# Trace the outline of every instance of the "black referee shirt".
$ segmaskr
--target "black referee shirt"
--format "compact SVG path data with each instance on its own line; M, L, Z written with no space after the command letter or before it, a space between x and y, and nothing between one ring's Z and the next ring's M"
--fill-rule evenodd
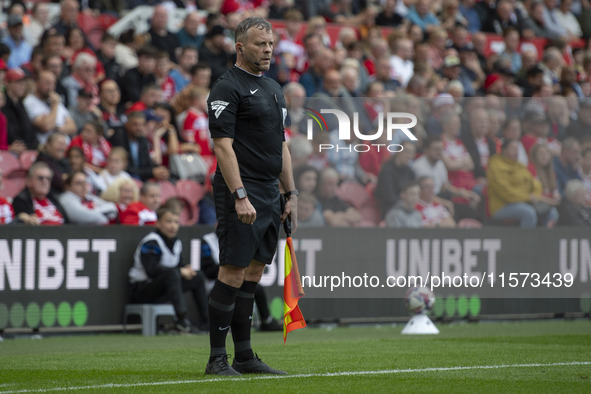
M277 179L282 169L282 144L285 140L284 131L284 121L287 113L285 100L281 88L277 82L264 76L255 76L237 67L233 66L218 79L214 85L208 98L209 118L209 126L212 138L234 138L233 146L238 162L241 178L246 181L271 181ZM219 164L216 173L221 174Z

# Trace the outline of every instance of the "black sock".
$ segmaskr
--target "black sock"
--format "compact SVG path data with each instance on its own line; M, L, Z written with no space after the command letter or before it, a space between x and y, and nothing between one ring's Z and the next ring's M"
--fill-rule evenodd
M226 284L216 279L214 287L211 292L208 305L209 315L210 337L210 362L217 356L226 354L226 346L225 348L226 337L231 324L235 306L235 300L239 289Z
M255 299L256 305L260 315L261 321L267 322L270 315L266 297L265 291L263 286L257 285L255 292Z
M235 304L235 308L231 325L232 329L232 334L235 350L235 358L239 363L253 358L254 354L251 348L250 337L254 298L257 282L244 281L236 297Z

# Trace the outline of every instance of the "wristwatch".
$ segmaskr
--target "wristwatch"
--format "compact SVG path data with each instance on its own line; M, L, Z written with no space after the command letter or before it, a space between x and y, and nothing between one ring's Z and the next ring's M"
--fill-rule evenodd
M247 193L244 187L239 187L232 193L232 197L236 200L241 200L247 197Z
M289 198L292 195L299 196L299 191L296 189L289 191L284 194L285 196L285 198Z

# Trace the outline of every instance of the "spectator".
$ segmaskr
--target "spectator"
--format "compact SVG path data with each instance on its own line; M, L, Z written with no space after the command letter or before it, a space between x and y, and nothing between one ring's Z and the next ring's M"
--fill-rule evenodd
M532 2L528 18L524 22L524 28L532 31L534 37L538 37L553 40L567 40L566 31L560 26L551 21L548 11L543 2L539 1Z
M206 303L206 295L203 277L193 270L190 265L183 262L181 257L182 243L177 237L179 226L179 212L169 206L162 206L158 210L157 230L150 233L141 240L135 252L133 265L129 272L129 278L131 286L131 302L140 303L152 303L171 302L175 310L175 329L181 332L194 333L198 331L187 318L187 309L184 295L184 291L191 291L194 301L201 306L199 310L204 327L208 324Z
M127 106L139 100L142 88L147 85L156 84L156 79L153 73L154 73L156 63L155 59L157 55L157 49L148 46L140 48L137 52L138 62L137 67L131 69L126 72L121 79L119 85L121 88L121 102Z
M6 198L0 195L0 225L12 223L15 219L14 209L11 203L6 200ZM2 192L3 171L0 167L0 193Z
M571 38L579 38L583 35L579 22L576 17L571 11L571 8L573 4L573 0L561 0L558 8L554 8L550 16L556 20L557 24L561 26Z
M71 65L75 63L78 56L83 53L87 54L95 60L93 74L96 78L96 80L102 80L105 76L103 65L98 61L94 49L90 48L82 30L76 27L68 30L65 37L66 41L66 46L62 52L62 56L64 57L67 64ZM96 82L94 79L92 83Z
M542 191L540 200L552 206L556 206L559 204L561 197L557 187L557 182L553 164L551 152L546 145L540 144L535 144L530 151L530 164L528 168L534 177L539 180L542 186Z
M297 82L290 82L283 87L284 95L286 100L287 112L287 116L285 122L286 128L286 132L290 132L291 136L300 135L305 135L307 132L307 127L306 123L308 118L305 114L304 109L306 94L304 87Z
M479 15L475 8L476 0L461 0L459 6L459 10L464 17L468 23L467 29L471 33L477 32L481 30L481 23Z
M106 185L101 177L91 169L87 165L83 150L78 146L71 146L67 152L67 158L72 172L78 171L86 173L88 191L93 194L98 195L106 189Z
M116 45L115 50L115 59L121 66L120 75L124 75L128 71L138 66L138 55L136 52L139 46L143 45L145 43L139 37L135 37L135 30L131 28L122 33L119 37L119 41ZM116 78L117 81L120 78Z
M392 72L392 68L390 60L387 56L379 58L375 60L375 70L374 81L381 82L385 91L391 92L395 92L401 87L401 83L397 80L391 77Z
M46 57L56 55L61 57L61 53L62 53L65 47L65 37L64 33L59 32L56 28L50 28L44 32L41 38L41 45L44 53Z
M549 126L548 121L541 108L534 108L526 112L523 122L523 126L524 134L521 141L528 155L532 146L538 143L547 144L554 156L557 155L561 152L560 143L553 138L549 137Z
M437 136L442 134L442 120L445 115L450 113L454 111L455 106L455 102L453 98L450 94L444 93L437 96L432 102L432 109L426 122L425 127L429 135L433 135ZM459 65L459 58L458 63Z
M578 171L581 161L581 147L579 142L575 138L568 137L563 141L562 148L560 155L553 158L554 169L556 173L557 185L560 194L563 195L566 184L569 180L576 179L581 180Z
M23 21L22 16L15 14L10 14L7 19L7 30L8 34L1 41L8 46L10 50L10 56L6 62L9 69L17 68L23 66L31 60L32 48L30 44L24 39L23 32Z
M115 57L116 51L117 39L108 33L105 33L101 38L98 51L96 53L98 61L104 67L104 78L113 80L118 79L122 68Z
M34 2L32 9L32 13L29 24L24 29L23 33L27 41L31 47L35 47L40 43L40 39L44 31L50 27L49 17L50 17L48 4L43 2Z
M87 163L87 168L92 169L96 174L106 166L107 157L111 150L111 145L104 137L104 132L103 127L100 123L91 121L85 123L79 135L73 138L70 146L77 146L81 148L84 153L85 159Z
M141 92L139 101L132 104L126 111L128 114L132 112L140 111L144 111L147 115L152 114L153 116L153 111L157 103L163 101L163 91L160 86L156 84L142 86Z
M179 67L171 70L170 75L174 82L174 91L179 92L185 88L191 81L191 74L190 72L193 66L195 66L198 62L198 52L197 48L188 46L190 47L183 47L179 59Z
M154 75L156 79L156 84L160 89L162 93L161 101L169 102L173 96L177 93L174 80L170 75L172 65L166 51L159 51L156 57L156 65L154 71ZM130 111L134 110L134 105L127 110ZM145 90L142 90L142 96L143 94ZM141 96L139 101L142 101Z
M412 142L406 141L402 143L402 150L396 153L387 161L383 165L378 177L377 183L374 194L379 203L382 214L385 216L387 212L391 210L397 202L403 185L407 183L415 180L416 176L409 164L415 156L416 148Z
M501 128L501 142L508 140L514 139L518 141L518 161L524 165L527 166L529 162L527 153L521 141L521 123L518 118L514 117L508 117L505 122Z
M107 130L106 131L105 136L109 141L113 136L124 132L123 114L119 109L121 94L119 87L115 81L110 79L104 79L99 86L99 93L100 101L98 108L102 114L101 118Z
M109 187L113 183L120 178L132 178L125 170L128 164L128 157L127 152L124 148L120 147L115 147L110 150L107 158L106 167L100 171L99 175L102 179L106 187L105 189Z
M571 122L568 127L566 131L566 135L581 140L586 137L591 135L591 99L588 98L581 101L577 119Z
M337 171L330 167L323 170L320 175L317 191L317 196L322 210L322 214L327 225L334 227L351 227L357 225L361 220L361 215L355 208L351 207L344 202L335 194L338 187L339 175Z
M146 136L146 115L142 112L133 112L128 115L123 134L122 132L112 138L111 142L113 146L121 146L127 150L130 159L126 171L131 175L145 181L151 178L159 180L165 180L169 178L169 172L167 168L161 165L155 166L150 158L149 147L149 142Z
M91 194L87 194L87 183L86 174L81 171L74 171L68 177L65 182L65 191L59 196L59 200L69 218L70 222L74 224L97 225L104 225L108 224L110 220L117 218L117 210L115 204L110 202L105 201Z
M289 142L289 147L291 155L292 161L292 166L297 167L303 165L308 164L313 152L313 147L311 141L306 138L302 135L297 135L292 137Z
M310 69L301 75L299 82L304 88L306 91L306 97L311 97L316 93L321 90L324 82L323 80L325 73L333 67L334 67L334 54L329 48L323 48L311 55L310 62Z
M150 44L157 49L162 51L166 51L169 55L170 60L176 63L177 61L175 50L179 47L179 42L177 36L168 30L168 11L164 5L158 5L154 7L151 23L151 27L148 31L150 38Z
M207 63L199 62L191 68L191 82L181 91L172 98L171 105L176 114L179 114L176 120L177 125L181 128L184 117L183 113L191 106L190 97L190 91L195 87L209 90L212 72L210 67Z
M132 178L120 177L110 184L105 191L102 192L101 197L103 200L115 203L118 211L118 217L116 221L112 221L112 223L120 223L120 219L125 211L126 211L128 206L133 203L139 201L139 189L137 183Z
M564 198L558 207L558 211L560 215L557 225L562 226L591 226L591 209L587 206L585 206L585 188L582 181L575 179L567 181L564 192Z
M33 150L37 150L38 142L26 109L23 103L27 88L26 81L26 74L20 69L12 69L7 72L5 76L5 83L6 103L1 109L2 113L6 116L8 126L9 125L7 137L8 149L13 153L19 155L26 149Z
M383 6L382 10L376 17L375 23L380 26L387 26L394 27L398 26L403 23L404 19L403 16L399 15L396 11L397 0L386 0Z
M25 98L23 103L26 109L30 119L37 133L37 138L40 143L44 143L51 134L58 131L68 135L72 135L77 131L75 123L68 111L62 103L60 97L55 91L56 78L54 74L48 71L43 71L39 73L35 86L34 92L30 94Z
M481 182L485 182L486 178L486 169L491 156L496 153L496 144L487 134L489 129L490 119L489 115L485 109L476 109L469 114L469 129L465 130L462 137L462 141L471 157L474 164L473 174L475 178Z
M56 79L55 91L59 94L65 107L68 108L69 106L68 97L68 93L66 89L63 85L61 80L64 72L63 61L60 55L52 54L51 55L45 56L42 60L42 68L53 73ZM35 78L36 79L38 77L38 73Z
M183 26L176 34L179 46L184 47L192 47L197 49L200 48L204 40L204 36L201 34L199 34L199 29L201 21L200 18L199 13L195 11L191 12L188 12L183 22Z
M77 0L60 0L60 16L58 22L52 27L58 32L62 35L65 36L68 30L72 28L78 28L78 22L77 24L78 15L80 11L80 6Z
M419 184L413 181L404 184L400 190L399 199L395 206L387 212L385 219L386 225L388 227L403 228L418 228L422 227L422 214L416 207L419 201L420 191Z
M392 79L399 81L402 87L406 87L414 72L414 65L412 60L414 55L413 44L411 40L404 38L400 38L393 42L393 53L390 59L390 66Z
M419 199L415 207L422 214L422 223L421 227L428 228L438 227L449 228L456 228L456 223L449 211L442 204L438 202L434 190L434 182L432 178L428 177L419 177L417 181L419 185L420 189Z
M285 22L285 27L281 32L281 36L276 48L276 53L281 54L288 53L293 55L296 58L304 57L305 53L304 47L298 42L298 35L302 27L303 15L299 10L291 8L286 11L282 18Z
M511 219L518 220L521 228L534 228L538 223L538 215L533 204L540 202L542 188L540 182L533 177L526 167L517 161L518 147L517 141L513 140L503 142L501 153L492 157L487 171L489 200L488 205L489 213L493 219L502 220ZM540 219L542 224L550 226L558 220L558 213L555 208L549 207Z
M27 176L25 189L19 195L14 198L13 205L15 214L19 221L25 224L32 225L61 225L69 222L67 215L58 200L56 195L51 191L51 179L54 177L52 171L46 163L38 162L30 166Z
M190 90L191 106L188 110L182 128L182 136L184 141L190 144L195 144L197 147L196 151L201 154L201 156L213 158L214 155L212 141L210 137L207 110L207 98L209 91L204 88L194 87Z
M414 6L410 7L407 16L408 20L413 24L417 25L422 28L425 33L431 33L434 28L440 25L440 22L430 10L431 0L417 0Z
M299 197L297 206L298 212L298 227L321 227L325 225L325 222L321 211L318 206L318 202L316 198L313 194L301 192Z
M145 226L143 225L150 226L155 225L157 220L156 210L161 206L161 192L160 185L157 183L148 181L144 183L140 191L139 201L130 203L120 217L121 224L128 225Z
M224 29L221 25L216 25L207 33L204 43L199 50L198 58L211 66L212 74L210 88L213 84L227 69L232 56L232 50L231 46L227 44Z
M71 169L67 160L65 157L68 144L68 139L66 135L60 132L56 132L49 137L43 146L36 159L37 162L41 161L48 165L52 172L51 191L58 194L64 191L64 182Z
M514 11L514 7L513 3L507 0L500 0L494 10L484 22L483 20L483 32L492 33L499 35L503 35L504 30L511 28L516 29L519 33L522 29L520 21Z
M520 39L519 32L514 27L510 27L503 30L503 37L505 45L504 51L500 53L499 59L509 62L509 68L513 73L517 74L521 70L522 66L522 60L519 49Z

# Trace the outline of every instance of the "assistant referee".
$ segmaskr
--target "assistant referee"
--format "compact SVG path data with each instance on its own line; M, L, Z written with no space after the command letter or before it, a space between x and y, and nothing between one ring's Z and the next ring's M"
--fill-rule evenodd
M237 63L216 81L208 98L209 124L218 164L213 183L215 204L218 221L217 231L220 249L220 270L209 300L211 354L204 373L219 375L238 375L248 373L287 374L266 365L252 350L250 340L254 293L266 265L271 263L277 247L280 224L289 214L293 224L297 227L297 191L294 186L290 154L285 141L284 122L287 111L283 94L278 83L262 75L270 66L274 42L271 24L262 18L250 17L239 23L235 31ZM227 333L231 327L235 353L232 366L229 365L225 344ZM283 212L281 212L279 182L288 199Z

